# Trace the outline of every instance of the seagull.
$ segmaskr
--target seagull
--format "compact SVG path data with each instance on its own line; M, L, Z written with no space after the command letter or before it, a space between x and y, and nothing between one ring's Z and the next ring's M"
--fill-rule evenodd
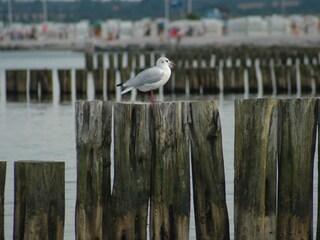
M134 89L137 89L143 92L150 91L150 98L152 103L156 103L155 97L153 93L153 90L158 88L164 85L169 79L171 75L171 69L174 65L167 57L162 57L157 60L156 65L146 69L139 73L134 77L126 81L127 82L117 84L117 87L121 86L126 87L120 94L124 94Z

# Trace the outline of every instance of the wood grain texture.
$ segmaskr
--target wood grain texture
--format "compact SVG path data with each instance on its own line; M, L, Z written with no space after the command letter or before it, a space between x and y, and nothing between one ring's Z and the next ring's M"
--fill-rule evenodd
M76 138L77 160L77 189L76 212L76 239L109 239L109 235L111 231L110 226L110 213L111 191L110 169L111 161L110 157L111 135L112 111L112 103L108 102L94 101L90 102L76 102Z
M278 199L278 213L277 230L279 239L312 239L313 191L313 170L316 135L316 125L317 121L316 110L316 100L311 98L309 99L296 99L282 100L279 111L281 115L279 126L279 176Z
M276 235L276 178L277 170L276 166L277 162L277 125L278 119L277 100L266 99L237 100L235 103L235 157L234 161L235 175L234 183L235 219L235 239L275 239Z
M14 181L15 179L14 192L15 196L14 201L15 205L14 210L14 239L53 240L53 239L58 240L63 239L64 233L65 203L65 168L64 162L45 162L19 161L14 163Z
M112 239L147 239L147 226L148 206L150 194L151 163L152 161L152 150L151 131L150 104L136 104L114 103L114 132L115 152L114 185L112 195L113 236Z
M222 148L222 136L220 119L217 104L213 101L202 101L200 102L191 102L189 106L191 111L189 111L190 117L189 123L190 129L191 157L192 166L193 188L195 219L197 239L229 239L229 223L226 202L225 183L224 166Z
M154 142L153 149L152 173L151 180L151 206L150 213L151 217L150 224L150 239L156 240L161 239L188 239L189 235L190 194L190 177L189 154L189 132L187 124L188 118L188 105L184 102L171 102L152 105L151 112L152 118L154 139L150 140Z

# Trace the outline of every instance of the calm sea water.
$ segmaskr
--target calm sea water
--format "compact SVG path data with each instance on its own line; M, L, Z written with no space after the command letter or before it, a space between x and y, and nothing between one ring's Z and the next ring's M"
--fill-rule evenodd
M4 69L27 68L48 68L52 69L65 68L75 69L84 67L84 57L82 53L68 52L23 52L15 51L13 52L0 52L0 161L7 161L7 173L5 195L5 233L6 239L12 239L13 227L13 209L14 205L13 174L14 161L21 160L64 161L65 165L66 190L65 239L75 239L74 219L75 213L76 189L76 165L74 108L75 98L74 94L69 102L60 103L60 96L55 93L51 102L32 101L28 98L23 102L10 102L5 94ZM201 96L187 96L183 95L177 96L173 95L171 96L158 96L165 101L178 100L212 99L217 101L221 117L223 140L223 149L225 164L226 186L227 203L230 222L230 229L231 237L233 240L233 181L234 177L233 168L234 138L234 99L245 97L248 95L228 96L219 95ZM190 239L195 239L195 229L193 215L191 213L190 234ZM93 91L89 81L89 90L88 99L94 99ZM54 76L54 89L58 88L57 80ZM315 189L316 191L317 182L315 182ZM126 96L126 101L130 98Z

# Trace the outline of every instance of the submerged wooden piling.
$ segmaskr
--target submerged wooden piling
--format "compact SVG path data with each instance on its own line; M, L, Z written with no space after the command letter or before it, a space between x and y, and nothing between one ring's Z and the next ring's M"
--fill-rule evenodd
M30 85L29 90L31 94L37 94L38 92L38 88L40 85L40 90L41 94L52 94L53 90L52 74L52 70L46 69L42 69L44 70L30 70Z
M6 70L6 77L5 75L6 81L6 90L7 94L26 94L27 92L27 74L28 74L27 70Z
M189 133L187 125L188 107L187 103L183 102L171 102L152 105L151 114L151 118L153 122L154 139L150 138L153 143L153 154L151 182L150 235L150 239L158 240L159 239L188 239L189 233L190 195L190 177L189 154Z
M235 239L276 239L276 181L277 137L277 120L278 122L277 100L267 99L261 99L255 100L237 100L235 103L235 157L234 162L235 173L234 186L235 216Z
M148 206L150 194L151 163L153 158L152 151L152 134L150 126L151 122L150 114L151 104L130 104L116 103L114 106L114 133L115 155L114 184L112 196L112 218L113 226L110 228L114 231L111 239L147 239Z
M111 102L91 101L93 102L76 102L76 139L77 161L77 189L76 212L76 239L109 239L111 230L110 223L112 220L110 216L111 192L110 168L111 162L110 155L111 137L112 106Z
M88 71L85 69L76 69L76 91L77 99L79 99L79 96L83 96L83 95L87 94L87 83L88 79L87 74L88 76Z
M48 162L26 161L19 161L14 163L14 187L15 191L14 222L14 228L13 239L54 239L56 240L63 239L64 235L65 201L65 178L64 176L65 170L63 162Z
M71 94L72 90L71 77L71 70L69 69L59 69L58 72L58 76L60 88L60 93L63 94Z
M291 99L287 100L282 100L279 111L281 115L280 121L279 132L280 139L279 146L279 170L278 205L277 236L280 239L312 239L313 233L312 215L313 213L313 163L315 149L317 116L316 113L317 101L314 99Z
M229 239L229 223L226 202L225 183L224 166L222 148L222 132L218 108L214 101L206 102L191 102L190 105L189 117L191 154L193 185L193 189L195 216L196 231L197 239Z
M4 240L4 198L5 200L4 196L6 175L6 162L2 162L1 160L0 165L0 240Z

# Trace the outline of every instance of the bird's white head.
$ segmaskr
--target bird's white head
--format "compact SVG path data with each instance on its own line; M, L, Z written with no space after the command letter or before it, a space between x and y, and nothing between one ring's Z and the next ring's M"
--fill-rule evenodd
M173 68L174 64L174 63L169 60L169 59L165 57L162 57L158 59L156 63L156 66L163 68L170 67L168 68Z

